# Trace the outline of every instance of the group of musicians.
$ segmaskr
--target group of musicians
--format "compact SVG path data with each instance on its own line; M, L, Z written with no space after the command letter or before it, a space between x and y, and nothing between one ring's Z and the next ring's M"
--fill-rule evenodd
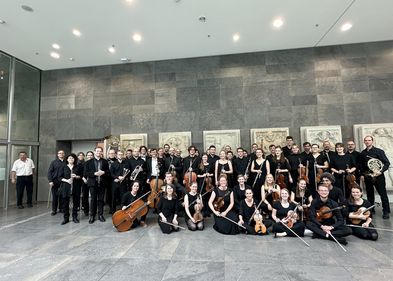
M338 243L346 244L345 236L353 234L364 239L376 240L378 235L372 224L372 215L375 211L374 186L380 196L382 203L383 219L389 219L390 210L384 175L390 164L383 150L373 146L373 136L364 137L365 148L361 153L356 151L353 140L348 141L346 149L343 143L336 143L333 152L328 141L323 143L323 150L317 144L303 143L303 153L288 135L285 147L270 145L270 154L265 157L263 150L253 143L250 153L239 147L235 157L228 145L216 156L216 146L211 145L206 153L200 153L195 146L189 146L187 157L181 158L176 148L167 145L158 149L142 147L124 152L110 149L106 160L103 156L103 149L98 147L84 155L81 151L78 155L72 154L65 157L63 151L58 151L58 158L51 163L48 172L48 178L52 192L52 215L56 215L59 206L64 215L62 225L70 221L69 203L72 198L72 220L79 224L78 212L82 195L82 209L92 225L96 221L97 212L99 221L105 221L103 210L105 201L109 206L115 227L120 231L138 226L146 227L146 217L150 208L158 215L159 226L164 234L181 229L178 218L183 215L189 230L204 230L204 218L214 215L214 230L224 234L236 234L241 232L264 235L270 232L277 237L288 236L302 238L306 228L313 232L313 237L334 240ZM368 200L362 198L363 192L361 183L364 183ZM377 163L370 166L370 160Z

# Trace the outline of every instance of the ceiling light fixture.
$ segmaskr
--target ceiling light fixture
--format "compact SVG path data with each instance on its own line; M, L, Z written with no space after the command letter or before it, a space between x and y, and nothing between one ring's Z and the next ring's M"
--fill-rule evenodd
M77 29L73 29L72 32L75 36L80 37L82 35L80 31Z
M1 19L0 20L0 24L5 24L7 22Z
M68 59L71 61L75 61L75 59L71 57Z
M341 31L347 31L352 28L352 24L348 22L348 23L343 24L341 27Z
M134 41L139 42L142 40L142 36L138 33L134 33L132 37Z
M57 50L61 48L60 47L57 43L53 43L52 46L53 48Z
M276 18L273 22L273 26L276 28L280 28L284 23L283 19L281 18Z
M126 62L130 62L132 60L128 58L121 58L120 61L124 63Z
M50 54L52 58L59 59L60 57L60 55L59 54L55 52L51 52Z
M113 54L114 53L116 52L115 45L111 45L108 49L109 52Z
M201 16L198 18L199 22L204 23L206 23L207 19L206 17L202 15L203 16Z
M31 6L25 5L21 5L21 8L26 11L29 12L33 12L34 11L33 8L29 7Z
M238 35L237 33L233 35L233 41L236 42L240 39L239 33Z

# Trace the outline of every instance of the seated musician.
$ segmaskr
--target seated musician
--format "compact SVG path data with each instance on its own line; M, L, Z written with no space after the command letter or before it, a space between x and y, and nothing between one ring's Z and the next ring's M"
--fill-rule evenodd
M353 186L351 189L351 194L349 200L349 204L348 209L349 213L348 218L351 224L360 226L362 227L352 227L352 234L358 237L364 239L377 241L378 237L378 232L374 229L367 229L367 227L374 227L372 223L372 213L370 208L372 207L371 203L367 200L362 198L362 190L360 186ZM360 208L369 209L369 212L361 214L357 214L357 212Z
M297 204L299 204L298 209L301 213L302 211L301 217L304 218L300 220L304 221L308 217L307 215L313 199L311 194L308 188L307 189L307 184L305 180L303 179L299 179L297 184L291 194L291 201Z
M293 202L291 202L289 195L289 191L285 188L280 191L280 199L274 202L273 201L273 206L272 217L275 222L272 228L272 232L275 233L275 237L280 237L289 236L293 237L297 236L292 232L294 232L299 236L304 236L305 227L302 221L297 220L297 205ZM289 227L292 231L288 229Z
M241 209L240 208L240 204L246 197L246 190L252 188L245 183L245 177L241 174L240 173L237 177L238 184L234 187L233 192L234 190L235 208L237 210Z
M225 234L238 234L239 232L237 221L237 216L233 209L234 209L234 196L233 191L229 188L226 175L221 175L219 178L219 185L213 189L208 204L214 215L214 219L215 223L213 227L216 231Z
M159 215L158 220L159 225L162 232L168 234L174 231L178 231L180 229L177 227L178 223L177 219L178 215L178 202L177 197L175 192L175 188L173 184L168 184L165 186L165 190L158 203L157 207L157 211Z
M140 187L140 183L138 181L134 181L132 184L130 192L127 192L123 195L121 204L122 206L122 210L126 210L128 206L139 198L138 193ZM147 214L143 216L142 216L140 220L136 219L135 219L131 228L133 228L139 225L146 228L147 224L145 222ZM144 199L140 199L142 200L146 200L145 197Z
M198 230L203 230L204 228L204 224L203 217L202 213L203 203L201 195L197 192L198 187L197 182L192 182L192 183L190 187L191 190L184 197L184 206L186 214L185 218L188 229L193 231Z
M280 186L275 183L274 178L272 174L267 174L265 180L264 184L261 188L261 195L263 203L261 207L262 207L262 211L266 214L270 216L271 213L273 209L272 207L273 201L279 199L280 195Z
M239 202L239 219L238 223L246 228L247 233L257 235L263 235L268 234L267 228L269 228L273 223L269 220L263 220L261 213L260 205L258 206L259 202L253 198L253 192L250 187L245 190L245 198Z
M336 238L339 243L346 245L348 243L344 237L350 235L352 232L350 228L344 225L344 220L341 212L338 203L329 198L329 189L327 186L320 184L318 187L318 195L312 202L310 208L310 220L306 224L307 228L313 232L313 238L322 238L326 239L333 240L332 235Z

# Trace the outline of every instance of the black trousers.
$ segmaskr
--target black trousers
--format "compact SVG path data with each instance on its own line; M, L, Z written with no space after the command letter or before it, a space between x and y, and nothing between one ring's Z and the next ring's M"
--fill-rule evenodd
M80 200L81 192L81 185L79 184L74 184L73 186L72 193L73 207L72 211L72 215L73 217L77 217L80 206L81 198Z
M58 193L58 190L60 186L60 184L54 184L51 189L52 197L52 212L57 212L58 206L60 209L64 206L61 203L60 197Z
M68 221L70 216L69 205L70 201L70 197L62 197L62 201L61 199L62 204L61 208L64 212L64 220L67 221Z
M373 178L366 176L364 177L365 181L367 197L368 200L373 206L375 202L375 197L374 186L381 198L382 203L383 213L386 214L390 213L390 209L389 200L387 195L386 186L385 176L383 174L379 176L374 178Z
M89 212L89 188L84 182L82 185L82 207L86 216Z
M358 237L362 239L371 240L372 240L376 241L378 238L378 234L376 230L374 229L361 228L353 227L352 230L353 235ZM373 227L375 226L370 223L369 227Z
M30 205L32 204L33 186L33 176L31 175L29 176L17 176L16 184L17 200L17 206L19 206L23 205L23 200L24 190L26 187L27 199L27 204Z
M281 223L279 222L277 222L273 224L272 231L274 233L279 233L286 232L288 236L293 237L297 236L293 233L286 227ZM290 229L298 235L302 237L304 236L305 226L303 222L300 222L298 221L294 223L292 228Z
M90 216L95 217L97 213L97 211L99 216L103 215L104 200L105 186L98 183L97 182L95 186L90 186L90 193L91 197L90 208Z
M352 234L352 229L344 225L341 225L331 231L331 234L336 238L344 237L349 235ZM309 229L320 238L327 238L329 239L331 237L326 237L326 233L316 224L310 221L305 223L307 224L306 225L308 229Z
M113 212L117 211L116 210L117 205L120 205L121 203L122 196L127 192L127 186L125 182L121 183L116 182L112 182L112 194L111 199L112 197L111 210Z

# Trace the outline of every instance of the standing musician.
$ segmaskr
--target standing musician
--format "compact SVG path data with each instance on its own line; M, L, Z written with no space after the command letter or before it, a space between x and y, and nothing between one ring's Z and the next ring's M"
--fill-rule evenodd
M163 149L164 147L164 156L165 158L170 156L170 151L169 153L170 147L170 145L168 144L164 144Z
M335 146L337 153L331 157L330 168L335 179L335 185L343 191L344 197L348 198L349 196L348 187L346 181L346 175L353 173L356 169L356 165L352 157L344 152L344 143L336 143Z
M112 179L109 172L109 174L105 177L107 182L105 185L106 186L105 195L105 205L106 203L109 207L109 214L112 214L112 209L116 209L116 206L113 207L112 204L113 201L112 196ZM116 155L116 150L114 149L110 149L108 150L107 159L110 170L111 165L117 160Z
M366 147L361 153L361 172L362 176L361 179L364 180L365 186L366 186L367 198L373 206L375 201L374 186L381 198L383 211L382 219L389 219L390 210L389 199L387 195L386 188L386 183L384 173L389 167L390 163L383 150L375 147L373 145L374 140L372 136L365 136L364 139L364 143Z
M140 198L140 196L138 196L140 185L139 181L134 181L131 186L131 191L127 191L127 192L123 194L121 203L122 207L122 210L126 210L127 206L128 206L132 203ZM147 213L141 217L140 220L136 219L134 221L131 227L132 228L134 228L139 225L143 227L147 227L147 224L145 223L147 215ZM141 199L145 201L147 199Z
M202 160L198 167L197 176L198 189L202 195L203 194L204 194L210 190L211 191L214 186L213 181L214 169L214 165L208 162L208 157L210 157L206 154L203 154L201 158ZM209 217L210 215L210 211L208 207L208 201L210 196L204 196L203 198L202 196L203 204L203 208L202 212L204 217Z
M133 153L132 149L127 149L126 152L126 159L130 159L132 156L132 151Z
M218 232L224 234L239 234L239 229L237 223L237 216L233 209L234 209L234 197L233 192L228 186L227 178L224 174L219 177L219 186L214 188L211 195L208 203L210 208L214 215L214 220L215 222L213 228Z
M355 150L356 148L355 142L352 140L348 140L347 142L347 146L346 153L352 157L356 167L355 173L356 181L359 185L360 181L360 177L361 163L361 159L360 152L359 152Z
M178 201L176 195L174 191L174 187L172 184L168 184L165 186L165 190L158 203L157 207L157 211L159 215L158 220L159 225L162 232L168 234L174 231L178 231L180 229L177 227L178 223L177 219L178 215Z
M148 158L146 162L147 170L147 183L150 183L151 179L157 177L157 175L159 179L163 179L164 177L165 172L164 167L164 162L163 158L158 158L157 151L157 149L153 148L151 150L151 158Z
M266 156L266 160L268 160L270 164L271 167L274 164L272 163L275 156L275 150L276 146L274 144L270 144L272 145L269 145L269 148L270 154ZM264 147L260 148L263 149L263 148Z
M323 154L326 158L329 164L329 166L331 162L333 157L334 157L335 152L331 150L331 143L328 141L324 141L323 143L323 147L322 156Z
M272 174L267 174L266 177L265 182L261 188L261 198L262 202L266 205L262 205L262 207L263 211L267 214L271 213L272 209L273 209L272 206L274 201L279 200L280 194L280 190L281 190L280 186L275 183L274 178Z
M186 214L185 218L188 229L192 231L199 230L203 230L204 228L204 224L202 212L203 206L203 201L201 196L202 195L197 192L198 186L196 182L191 183L191 191L187 193L184 197L184 206Z
M231 161L228 160L226 156L226 151L222 150L219 155L220 159L215 162L215 178L216 184L217 186L219 182L218 179L221 175L226 175L228 183L228 186L231 187L232 185L232 179L233 169Z
M268 234L267 228L269 228L272 224L272 220L263 220L260 205L258 208L259 202L253 198L253 193L251 188L247 188L245 191L245 197L239 203L239 219L238 224L246 227L247 233L257 235L264 235Z
M98 209L98 219L102 222L106 221L103 215L104 202L105 180L105 176L109 174L109 166L107 160L102 158L103 150L101 147L95 147L95 153L94 158L86 162L86 164L84 172L84 176L87 180L87 184L89 187L91 197L90 210L90 215L89 224L94 223Z
M309 175L308 173L309 181L309 189L314 199L317 193L317 187L320 180L320 175L325 171L323 170L328 169L329 165L327 160L325 156L320 153L318 144L312 144L311 149L312 153L311 157L308 158L309 162Z
M288 157L292 152L292 147L294 144L293 137L291 136L287 136L286 139L286 146L283 147L282 150L285 157L288 158Z
M176 178L175 178L171 172L166 172L165 174L164 185L160 188L165 188L166 185L170 184L174 186L174 190L177 196L177 198L181 198L182 197L186 194L186 190L185 187L178 183ZM163 191L165 190L160 190Z
M336 202L329 198L329 189L324 185L318 185L318 196L312 201L310 209L310 221L306 222L306 227L313 232L313 238L321 238L326 239L333 240L332 235L336 238L339 243L345 245L348 243L344 237L350 235L352 232L350 228L344 225L344 220L341 211L338 209L340 208Z
M251 160L252 162L256 157L256 151L258 147L258 144L254 143L251 146L251 150L249 155L248 156Z
M137 176L132 180L136 180L138 181L140 186L139 189L139 194L143 194L149 191L150 189L148 185L146 184L147 180L147 161L144 161L140 156L140 148L135 148L132 152L132 156L128 159L126 159L127 166L130 171L130 172L125 180L127 184L127 186L129 186L129 182L128 180L135 171L136 173L139 169L139 173L137 173Z
M141 159L145 161L145 163L148 157L149 157L147 151L148 150L146 146L142 145L139 148L140 155L139 155Z
M61 209L62 205L61 200L58 194L58 190L60 186L61 182L59 180L59 173L63 168L65 164L65 154L63 150L59 150L57 153L57 158L51 162L50 166L49 167L47 176L49 183L49 188L51 189L52 199L52 210L51 215L53 216L57 214L57 208Z
M305 180L301 178L298 182L296 187L292 190L291 197L291 201L297 204L298 204L298 210L302 212L302 219L300 220L305 221L308 217L309 209L311 205L311 203L313 199L311 194L308 188L307 189L307 184Z
M196 147L192 145L188 147L189 156L185 157L183 160L183 175L186 176L187 171L188 173L192 172L197 173L200 162L201 161L199 157L196 156ZM183 184L186 184L184 181Z
M266 175L271 173L270 166L270 162L264 158L263 150L261 148L257 148L255 152L256 156L256 158L252 161L251 166L251 170L252 176L248 182L251 186L253 190L254 195L254 199L255 198L259 200L261 197L261 193L260 189L263 184L265 181Z
M237 148L237 157L232 161L234 172L234 178L237 178L239 174L246 176L246 171L248 175L248 173L247 168L249 171L251 162L248 158L244 156L244 150L242 147L238 147L240 148Z
M157 156L159 159L163 159L165 158L165 154L164 149L163 147L159 147L157 150Z
M168 153L169 153L167 157L165 157L164 164L165 162L165 166L164 167L166 172L174 172L176 175L178 181L180 181L182 177L182 174L183 168L181 159L179 157L175 156L175 148L171 147L170 146Z
M73 196L73 204L72 215L74 223L79 223L78 216L78 210L79 204L77 204L78 198L75 197L79 196L80 199L80 185L77 184L77 190L79 185L79 191L74 189L74 181L81 179L83 171L78 167L77 162L77 157L75 154L71 154L65 158L67 162L59 172L59 180L61 183L60 187L58 191L59 195L62 199L61 201L63 204L62 208L64 211L64 219L60 225L63 225L69 222L70 213L69 210L70 197Z
M116 206L121 203L122 197L127 191L127 182L126 177L129 175L130 171L128 164L124 158L124 153L119 150L116 155L117 155L117 159L111 164L110 168L110 172L112 179L111 183L112 185L112 196L111 213L116 212Z
M288 161L284 156L282 152L282 150L280 146L276 146L275 151L275 155L273 158L273 160L270 165L270 172L271 174L276 175L276 181L278 181L278 177L281 175L285 177L284 178L283 186L280 185L281 188L285 188L289 187L289 184L293 182L292 178L289 172L291 168Z
M272 232L275 233L275 237L280 237L289 236L294 237L296 236L293 232L302 237L304 236L305 226L303 222L297 219L297 211L296 213L297 205L291 201L289 196L289 192L286 188L280 190L280 200L273 202L273 206L272 217L275 222L272 228ZM291 232L288 228L292 229Z
M360 238L370 240L376 241L378 238L378 232L374 229L366 229L369 227L375 227L372 223L372 214L371 210L372 206L370 202L365 199L362 199L362 190L360 186L353 186L351 189L351 195L349 199L349 203L348 210L349 211L348 220L354 225L361 226L359 227L352 227L352 234ZM367 212L363 212L362 210L367 210Z
M219 161L219 156L216 155L216 147L214 145L210 145L208 151L208 162L214 167L215 167L215 163L218 159Z
M311 147L311 143L309 142L304 142L303 145L303 152L301 154L302 160L305 161L309 159L312 155Z
M245 181L245 177L241 174L239 174L237 178L238 184L233 188L235 203L235 210L239 211L241 201L245 199L246 197L246 193L247 189L251 189L251 187L247 185Z
M82 180L83 180L82 191L82 208L84 212L85 216L89 216L89 212L90 208L89 199L90 194L89 191L89 187L87 184L87 180L83 175ZM87 161L92 159L94 158L94 154L93 151L88 151L86 154L86 161L82 160L81 154L79 154L78 158L80 162L83 166L83 172L85 169Z
M295 187L296 188L300 174L299 173L299 169L303 169L304 171L302 174L303 179L308 177L308 171L307 160L303 159L302 155L300 154L300 150L297 144L293 144L292 147L290 156L286 156L287 159L291 168L290 170L290 174L293 181L290 186L292 191Z

